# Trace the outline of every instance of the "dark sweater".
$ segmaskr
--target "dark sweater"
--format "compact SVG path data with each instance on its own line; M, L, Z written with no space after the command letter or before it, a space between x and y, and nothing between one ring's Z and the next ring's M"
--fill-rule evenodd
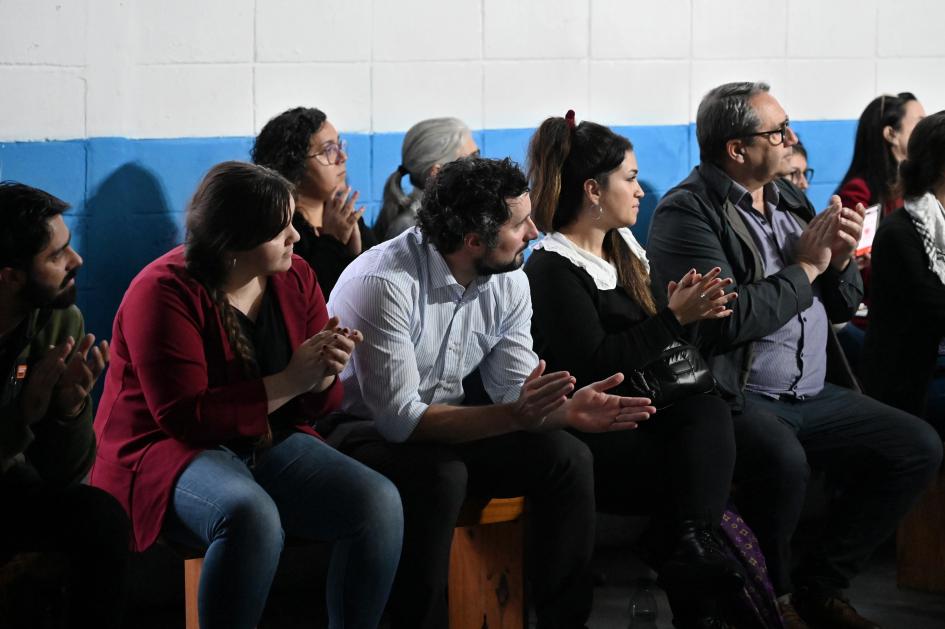
M883 220L874 239L872 254L872 297L863 355L862 376L866 393L893 406L920 416L924 415L928 385L935 367L939 341L945 334L945 287L928 266L928 259L917 231L905 209L898 209Z
M300 240L295 244L294 253L305 259L316 273L319 285L326 301L342 272L356 257L349 252L346 245L329 235L316 233L314 229L302 216L299 211L293 216L293 225L300 234ZM359 219L358 226L361 236L362 252L377 244L372 230L364 223L363 219Z
M29 381L29 369L43 356L50 346L58 345L69 336L78 341L84 337L84 322L79 309L73 306L64 309L46 309L33 311L23 325L4 341L0 354L4 357L0 370L3 380L0 384L0 463L12 475L15 471L18 477L30 476L55 485L63 485L80 481L91 466L95 453L95 440L92 428L92 403L90 398L76 418L58 418L52 403L46 417L29 426L19 409L20 397ZM18 378L18 371L21 376L25 365L25 378Z
M577 388L608 377L616 372L640 368L656 359L665 347L682 335L683 329L673 313L667 307L650 317L621 286L611 290L599 290L588 273L559 254L539 249L530 256L525 268L529 281L533 305L532 332L535 352L547 362L546 372L567 370L577 379Z

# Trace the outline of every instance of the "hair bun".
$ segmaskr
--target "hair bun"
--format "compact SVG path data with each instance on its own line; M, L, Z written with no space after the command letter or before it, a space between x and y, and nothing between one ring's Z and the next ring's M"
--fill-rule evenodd
M576 125L575 122L575 111L570 109L565 113L565 121L567 125L570 129L574 129Z

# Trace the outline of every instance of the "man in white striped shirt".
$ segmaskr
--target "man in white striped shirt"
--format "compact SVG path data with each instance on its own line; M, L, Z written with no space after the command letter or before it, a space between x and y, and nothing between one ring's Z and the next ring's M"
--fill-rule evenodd
M344 415L325 427L331 443L391 478L401 491L405 513L404 550L390 605L393 629L446 629L446 590L452 530L467 494L484 497L525 496L529 499L530 570L539 629L582 627L590 612L591 590L587 569L593 545L595 511L591 455L584 444L560 428L594 431L630 429L655 411L645 399L617 397L603 392L622 381L619 374L571 394L575 380L566 372L544 374L544 365L532 350L530 292L521 265L526 244L538 234L531 217L526 178L513 161L469 158L447 164L428 185L416 228L363 254L344 271L332 293L328 310L365 335L341 377L345 388ZM480 399L468 388L471 382L481 382Z

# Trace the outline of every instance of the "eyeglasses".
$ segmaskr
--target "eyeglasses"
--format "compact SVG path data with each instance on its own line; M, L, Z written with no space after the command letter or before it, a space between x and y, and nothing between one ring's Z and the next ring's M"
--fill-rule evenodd
M790 130L790 120L786 120L777 129L747 134L743 137L765 136L771 145L776 146L783 144L789 133Z
M341 140L337 143L331 142L324 144L321 151L313 154L307 155L308 158L315 158L320 164L327 166L340 164L342 154L347 154L347 147L348 145L346 140Z
M809 184L813 180L814 174L814 168L808 168L803 170L798 169L791 171L788 177L791 182L796 185L799 185L803 177Z

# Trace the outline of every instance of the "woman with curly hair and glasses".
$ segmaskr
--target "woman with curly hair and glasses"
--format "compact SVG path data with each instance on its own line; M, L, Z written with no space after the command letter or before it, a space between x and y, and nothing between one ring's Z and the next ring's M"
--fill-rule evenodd
M314 268L326 299L344 268L363 251L377 243L373 233L363 220L364 207L355 208L360 194L346 184L348 152L346 143L323 112L314 108L295 107L274 117L263 127L256 139L252 151L252 161L277 171L295 186L299 198L293 224L301 237L294 250Z

